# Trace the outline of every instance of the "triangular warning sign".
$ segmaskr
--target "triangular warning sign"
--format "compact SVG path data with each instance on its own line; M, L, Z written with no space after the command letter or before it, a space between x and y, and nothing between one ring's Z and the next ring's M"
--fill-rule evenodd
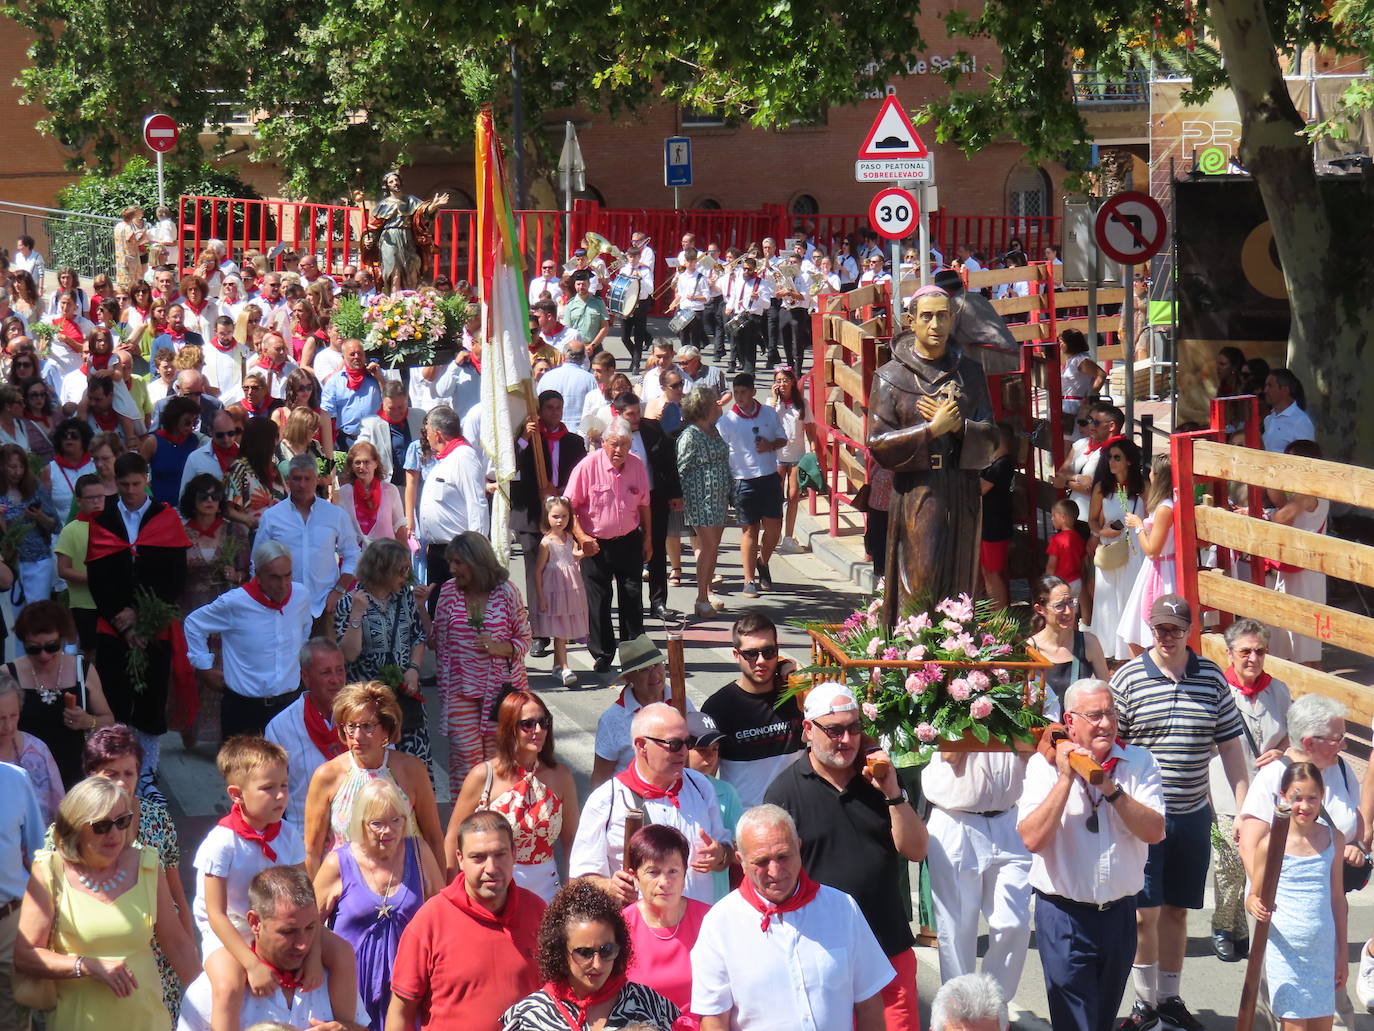
M858 153L858 159L865 160L892 158L928 158L928 151L895 95L888 95L884 100L879 112Z

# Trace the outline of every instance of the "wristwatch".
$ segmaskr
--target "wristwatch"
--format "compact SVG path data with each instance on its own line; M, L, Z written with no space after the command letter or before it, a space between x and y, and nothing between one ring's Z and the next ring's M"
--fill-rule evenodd
M903 788L895 798L885 798L884 801L888 807L896 807L906 803L909 797Z
M1124 794L1124 790L1119 784L1115 791L1108 795L1103 796L1105 801L1108 803L1113 803Z

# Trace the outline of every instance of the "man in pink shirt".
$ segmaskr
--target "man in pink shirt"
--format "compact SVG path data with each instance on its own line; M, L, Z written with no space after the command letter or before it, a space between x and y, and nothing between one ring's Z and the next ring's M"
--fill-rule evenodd
M650 486L643 462L630 452L632 433L626 421L616 417L602 436L602 450L589 454L569 476L566 493L574 514L573 532L584 552L581 564L589 608L589 649L595 658L594 671L607 672L611 668L617 644L612 625L611 605L613 581L620 615L620 640L630 640L643 633L641 572L651 553Z

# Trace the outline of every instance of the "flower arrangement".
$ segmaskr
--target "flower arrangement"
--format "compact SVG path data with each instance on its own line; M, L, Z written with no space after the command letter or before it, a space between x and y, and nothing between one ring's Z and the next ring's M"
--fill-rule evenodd
M944 599L928 609L913 601L889 633L881 622L882 594L837 626L806 625L816 644L817 662L799 673L847 681L859 699L865 732L882 743L899 766L923 765L937 751L970 738L979 745L1034 741L1033 729L1047 722L1039 712L1041 671L1047 664L1023 645L1027 633L1014 615L994 609L988 601L973 602L968 595Z
M448 329L445 314L433 294L411 291L403 291L388 295L377 294L364 311L366 334L362 339L369 357L392 367L433 364L435 352L445 339Z

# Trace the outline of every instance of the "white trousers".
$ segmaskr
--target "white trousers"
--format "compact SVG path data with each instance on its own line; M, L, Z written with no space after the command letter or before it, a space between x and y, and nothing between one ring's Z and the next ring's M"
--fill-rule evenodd
M980 914L989 926L989 944L982 963L982 972L995 978L1008 1000L1015 996L1025 961L1031 929L1029 872L1032 860L1016 830L1017 810L1013 809L991 818L967 813L949 813L935 807L928 821L929 839L928 868L937 923L941 981L976 971Z

